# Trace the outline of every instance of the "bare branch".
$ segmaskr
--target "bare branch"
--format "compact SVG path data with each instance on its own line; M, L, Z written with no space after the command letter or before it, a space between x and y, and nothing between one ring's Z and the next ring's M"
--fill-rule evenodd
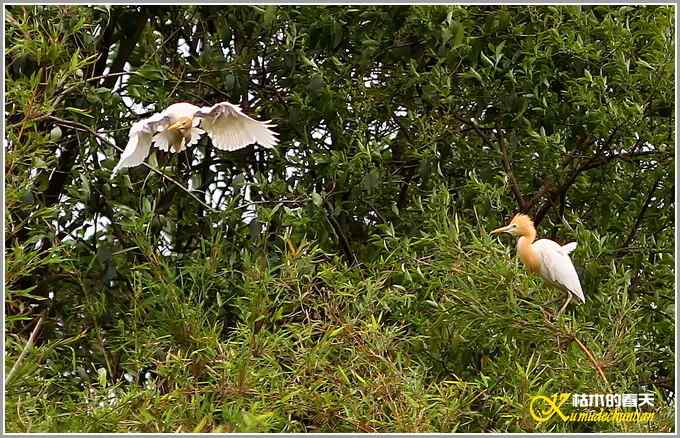
M638 139L631 149L631 152L609 154L603 155L604 151L604 147L600 148L594 156L586 160L584 164L576 166L564 183L556 187L542 189L547 194L548 198L538 210L534 217L534 222L537 226L542 220L550 209L557 201L561 197L566 196L566 193L571 187L582 172L593 169L603 167L615 160L620 160L629 161L647 156L655 155L658 151L654 150L648 151L642 151L638 150L640 145L644 143L643 139ZM613 138L610 136L609 142Z
M5 384L8 384L11 380L23 360L34 344L36 338L41 326L44 321L45 317L45 313L42 313L37 322L27 342L19 356L16 361L7 375Z
M604 382L609 389L611 389L611 386L608 381L600 364L595 358L593 354L587 347L587 346L574 336L573 339L577 344L581 350L585 353L587 357L593 365L597 372Z
M622 250L629 246L629 245L634 239L636 235L640 225L653 197L661 182L662 177L659 177L653 184L640 211L632 228L630 232L620 249Z
M511 163L509 159L506 140L502 129L497 122L496 129L497 136L502 160L505 171L511 183L511 189L516 200L518 202L520 211L526 212L527 208L527 205L523 197L517 180L514 175Z

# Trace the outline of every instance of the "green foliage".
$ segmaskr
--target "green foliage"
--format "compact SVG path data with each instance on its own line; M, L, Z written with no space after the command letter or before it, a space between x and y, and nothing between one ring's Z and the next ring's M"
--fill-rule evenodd
M5 257L6 370L14 369L6 388L6 430L13 432L170 432L174 431L321 432L668 432L673 430L674 370L674 9L666 6L237 6L12 6L6 8L6 69ZM109 179L132 121L182 100L208 105L224 100L240 103L246 113L276 122L281 143L274 151L253 147L231 153L215 151L206 138L182 156L154 150L147 161L164 177L140 165ZM511 242L489 238L488 233L518 210L535 217L540 237L579 244L573 256L588 300L555 321L540 305L557 294L515 261ZM561 393L655 392L654 421L642 424L535 422L528 411L531 395ZM39 319L42 324L30 349L25 346Z

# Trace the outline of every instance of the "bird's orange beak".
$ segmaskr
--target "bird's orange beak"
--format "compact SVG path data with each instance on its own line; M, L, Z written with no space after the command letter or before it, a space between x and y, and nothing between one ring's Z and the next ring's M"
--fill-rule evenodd
M498 228L491 231L490 234L495 235L500 234L504 232L509 232L509 226L510 228L509 224L508 226Z

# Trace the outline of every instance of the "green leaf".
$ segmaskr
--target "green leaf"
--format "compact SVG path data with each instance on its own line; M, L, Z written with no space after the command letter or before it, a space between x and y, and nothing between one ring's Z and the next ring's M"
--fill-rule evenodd
M654 67L647 62L641 59L636 60L636 62L637 64L642 66L653 71L656 70Z
M51 129L49 136L52 142L56 142L60 140L62 136L62 131L60 127L56 126Z
M271 29L272 25L275 21L277 17L278 10L277 6L273 5L264 6L263 17L263 23L267 29Z
M484 61L492 67L496 67L495 66L494 62L490 59L482 52L480 52L480 55L483 61Z
M107 385L107 370L104 368L99 368L98 367L97 372L98 383L100 387L105 388Z
M480 83L484 83L481 75L472 67L470 67L470 70L461 74L461 77L465 79L470 78L472 78L477 79Z
M300 56L303 62L303 64L313 68L314 70L318 71L319 69L318 65L313 60L306 57L304 53L300 52Z
M79 57L80 51L77 49L73 54L70 60L69 70L74 71L78 68L79 62Z
M70 107L66 107L65 109L70 112L72 112L89 118L94 119L94 117L90 114L84 110L78 108Z
M316 192L312 192L311 194L311 198L314 205L318 207L321 207L323 203L323 200L321 196Z
M149 165L155 168L158 168L159 163L158 162L157 155L155 151L154 152L153 150L149 156L147 161Z
M528 101L525 97L520 97L520 108L516 115L513 119L515 121L522 117L526 111L528 107Z
M454 31L453 44L453 48L456 48L462 45L463 42L465 37L465 31L464 27L461 23L457 22L454 22L453 25Z
M364 178L364 185L368 193L373 193L378 187L380 180L380 171L377 169L372 169Z
M151 81L160 80L168 80L164 70L163 66L155 66L151 64L146 64L136 70L136 74L146 79Z
M335 56L331 56L330 59L336 67L342 67L343 65L343 63Z
M593 82L593 78L588 69L584 70L584 74L587 79L589 82Z

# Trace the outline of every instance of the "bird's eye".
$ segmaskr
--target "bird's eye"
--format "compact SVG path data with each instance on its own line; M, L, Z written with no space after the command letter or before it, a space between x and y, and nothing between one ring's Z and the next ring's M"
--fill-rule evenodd
M513 224L512 226L513 228L517 228L517 224Z

